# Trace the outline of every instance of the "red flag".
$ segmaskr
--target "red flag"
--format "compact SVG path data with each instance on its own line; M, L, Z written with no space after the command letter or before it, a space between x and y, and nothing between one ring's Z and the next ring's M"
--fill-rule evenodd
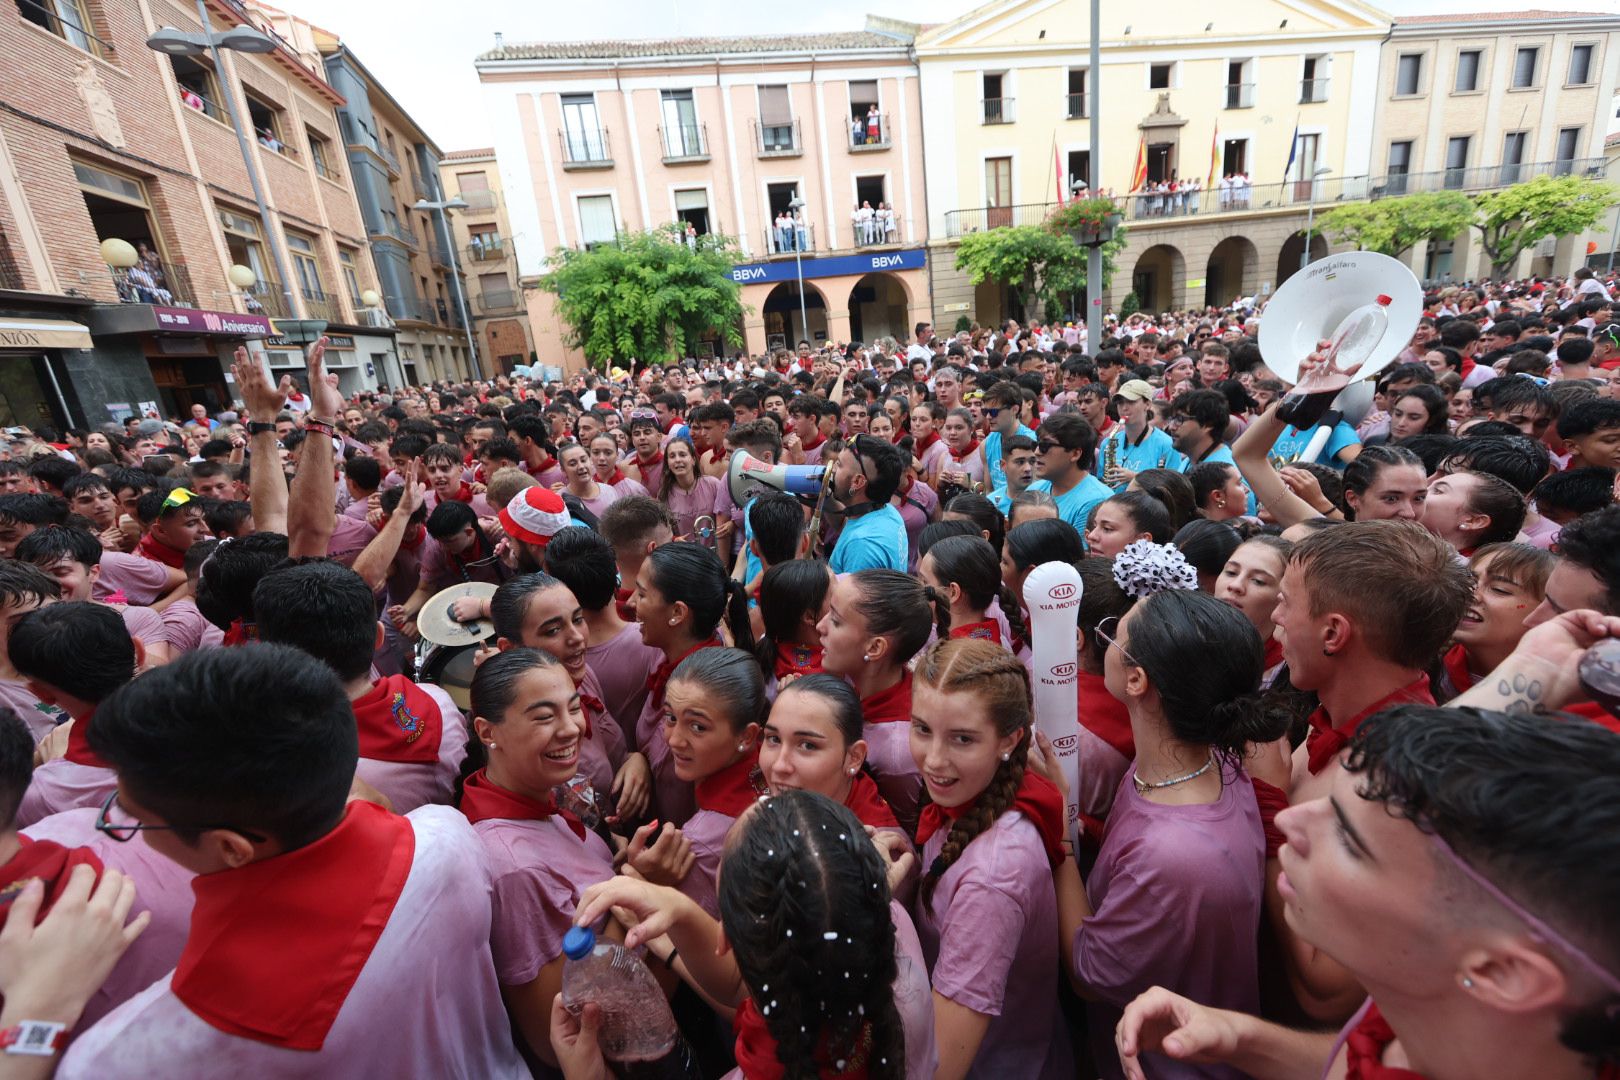
M1057 202L1061 209L1066 203L1066 196L1067 180L1061 162L1061 156L1054 138L1053 148L1057 193Z

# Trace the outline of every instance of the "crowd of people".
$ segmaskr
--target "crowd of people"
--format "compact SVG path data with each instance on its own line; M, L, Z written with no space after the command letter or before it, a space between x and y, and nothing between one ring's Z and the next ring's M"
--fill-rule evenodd
M879 341L574 375L557 384L512 377L342 397L317 343L297 384L238 351L236 409L92 430L9 430L0 482L0 1077L329 1076L876 1078L1579 1078L1620 1076L1620 820L1620 657L1620 300L1585 269L1574 276L1438 289L1365 415L1316 414L1350 382L1327 348L1306 358L1262 355L1254 303L1064 327L1006 325ZM669 1001L640 1005L679 1024L679 1050L658 1061L612 1060L601 1007L564 1005L565 937L588 926L640 955ZM1053 740L1037 720L1036 619L1024 585L1053 562L1079 575L1072 667L1079 723ZM477 661L468 687L439 679L447 649ZM732 485L737 465L775 484ZM433 624L469 628L453 649Z

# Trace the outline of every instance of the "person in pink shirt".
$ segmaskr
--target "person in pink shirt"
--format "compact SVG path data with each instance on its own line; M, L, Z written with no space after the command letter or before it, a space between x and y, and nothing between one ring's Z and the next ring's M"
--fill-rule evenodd
M598 518L608 507L623 497L617 489L600 482L595 478L596 467L587 448L577 443L572 443L559 450L559 461L565 480L564 492L575 496Z
M342 681L319 661L284 645L254 644L190 654L146 676L100 706L93 748L117 770L117 796L106 808L107 827L117 836L144 832L151 848L196 873L191 931L174 972L124 1003L79 1037L63 1057L57 1076L68 1078L417 1075L516 1078L529 1076L512 1040L490 949L492 877L482 846L467 819L450 807L422 807L404 818L349 796L360 742Z
M98 807L115 787L115 776L89 742L94 714L102 701L133 678L142 661L142 649L130 636L121 617L107 606L84 601L51 603L27 613L11 627L6 647L12 662L42 702L60 707L72 719L63 756L46 761L36 769L15 819L20 827L27 827L52 814L81 807Z
M641 482L626 475L620 464L618 445L612 433L604 431L593 435L588 442L589 453L594 467L597 482L617 492L620 497L645 496L650 493Z
M0 561L0 704L14 710L29 730L34 742L41 740L68 716L59 706L43 702L16 669L10 658L7 640L10 629L20 617L40 606L60 600L60 588L56 582L31 565L10 560Z
M552 1002L562 986L562 943L585 888L614 876L613 853L602 839L556 803L555 788L568 784L581 764L587 724L580 691L565 666L548 652L516 646L480 664L471 689L474 739L462 792L458 807L471 823L490 865L494 894L490 944L501 992L513 1023L532 1052L548 1062L554 1061L547 1032Z
M64 600L91 601L103 551L95 537L83 528L51 525L37 529L18 544L15 558L36 566L59 583ZM143 669L159 666L170 659L167 630L161 615L148 607L132 605L110 597L100 601L120 613L132 638L140 642L144 652Z
M976 639L950 639L931 646L916 665L911 749L931 801L922 812L917 833L925 872L914 909L923 950L930 962L942 1077L1054 1079L1075 1075L1068 1035L1053 989L1059 964L1058 912L1052 871L1062 860L1066 826L1063 797L1051 783L1027 767L1033 721L1029 684L1022 664L1004 648Z
M725 495L724 482L716 477L699 474L695 448L689 440L676 438L665 449L665 467L657 497L669 507L677 522L676 534L679 538L701 543L715 549L723 564L727 564L730 551L730 504ZM699 518L709 519L702 527L709 532L706 537L699 532Z
M109 595L123 593L126 603L150 606L163 596L185 583L185 571L147 558L122 552L108 550L103 552L99 565L101 569L93 588L93 599L103 600Z
M641 483L649 492L658 491L661 485L665 459L663 450L664 434L654 413L638 410L630 415L629 433L634 452L632 459L625 463L626 471L638 474Z
M929 486L936 486L939 474L948 453L940 430L946 418L946 410L936 402L924 402L911 410L911 433L914 440L913 453L919 464L920 475Z
M464 717L446 692L431 684L416 684L401 674L373 680L372 659L383 632L376 620L373 593L355 572L331 562L315 562L279 570L264 577L253 591L253 605L260 641L290 645L326 662L343 681L359 737L358 777L388 798L394 810L403 814L425 804L449 804L466 750L467 732Z
M555 448L545 421L537 415L523 415L515 418L510 425L510 437L517 445L523 459L520 467L545 487L554 488L564 482L563 474L555 456Z

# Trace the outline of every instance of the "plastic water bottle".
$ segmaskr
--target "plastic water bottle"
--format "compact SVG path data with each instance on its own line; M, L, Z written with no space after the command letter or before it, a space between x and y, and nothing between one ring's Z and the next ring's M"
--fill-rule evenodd
M1330 339L1332 343L1327 357L1343 371L1363 362L1375 350L1389 326L1387 308L1393 301L1388 295L1378 295L1374 302L1354 309L1339 324Z
M589 927L574 927L566 933L563 945L565 960L561 992L565 1006L577 1017L586 1003L595 1003L601 1011L599 1042L604 1056L616 1064L631 1066L656 1062L685 1046L662 990L643 962L634 953L616 942L598 939Z

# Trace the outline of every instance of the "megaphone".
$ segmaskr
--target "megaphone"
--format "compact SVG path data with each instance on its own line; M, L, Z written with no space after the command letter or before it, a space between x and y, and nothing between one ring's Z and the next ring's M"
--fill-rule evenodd
M820 493L827 469L824 465L773 465L752 456L745 451L740 450L733 455L728 472L728 487L734 503L740 507L770 491L779 491L813 498Z
M1388 365L1408 345L1422 315L1423 290L1409 268L1392 257L1359 251L1321 258L1287 279L1265 307L1260 322L1259 343L1265 366L1289 384L1299 381L1299 363L1315 351L1320 340L1340 342L1341 366L1352 350L1362 361L1353 379L1365 379ZM1381 309L1377 315L1368 315L1372 308Z

